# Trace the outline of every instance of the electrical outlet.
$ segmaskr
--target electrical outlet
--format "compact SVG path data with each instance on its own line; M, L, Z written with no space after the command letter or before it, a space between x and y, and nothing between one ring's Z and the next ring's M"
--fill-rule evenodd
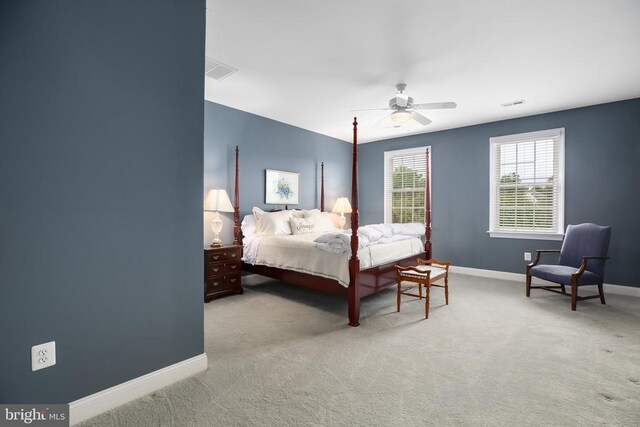
M527 261L531 261L531 253L529 252L524 252L524 260Z
M38 345L32 347L31 351L32 361L32 371L35 371L52 366L56 364L56 355L55 341L50 342Z

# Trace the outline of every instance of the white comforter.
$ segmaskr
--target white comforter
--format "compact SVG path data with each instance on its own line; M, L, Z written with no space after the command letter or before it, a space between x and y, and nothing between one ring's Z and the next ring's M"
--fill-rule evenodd
M425 231L424 225L417 223L411 223L407 224L376 224L359 227L358 232L358 236L359 250L363 248L379 244L387 243L414 238L423 238ZM334 232L322 234L314 240L315 246L319 249L328 252L337 254L346 253L351 254L351 231L345 231L343 232Z
M248 263L286 269L310 274L335 280L343 286L347 287L349 282L348 261L351 252L334 253L318 250L315 246L314 240L320 237L321 233L304 234L283 236L254 236L246 237L243 242L244 247L243 260ZM360 248L358 254L361 269L365 269L390 262L417 254L423 251L424 247L421 239L408 236L403 239Z

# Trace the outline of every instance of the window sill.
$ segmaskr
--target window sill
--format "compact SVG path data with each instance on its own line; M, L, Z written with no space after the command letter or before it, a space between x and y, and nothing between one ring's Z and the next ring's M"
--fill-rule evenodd
M564 237L564 233L547 233L525 232L519 232L497 231L487 231L491 238L504 238L517 239L540 240L549 240L562 241Z

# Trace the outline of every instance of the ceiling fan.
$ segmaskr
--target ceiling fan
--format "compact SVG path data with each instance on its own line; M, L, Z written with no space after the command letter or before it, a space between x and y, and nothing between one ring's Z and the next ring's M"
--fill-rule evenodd
M457 107L456 102L427 103L415 104L413 98L404 93L407 85L402 83L396 85L398 92L395 97L390 99L388 108L381 108L361 110L355 110L353 111L393 110L389 117L394 123L396 128L402 123L406 122L412 119L425 126L433 122L428 118L420 113L416 110L441 109L452 109ZM386 115L381 121L387 118Z

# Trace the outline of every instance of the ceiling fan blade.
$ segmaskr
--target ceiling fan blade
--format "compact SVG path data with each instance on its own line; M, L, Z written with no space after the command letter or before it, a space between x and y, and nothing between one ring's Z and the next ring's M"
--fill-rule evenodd
M442 102L440 103L431 103L415 104L412 108L419 109L452 109L457 107L457 104L454 102Z
M415 111L413 111L412 114L412 118L419 123L423 125L427 125L431 123L432 121L423 115Z
M388 108L378 108L366 109L362 109L350 110L350 112L367 111L379 111L390 110L390 108L386 107Z
M373 125L370 127L375 128L379 128L381 124L387 120L390 116L389 114L385 114L384 116Z

